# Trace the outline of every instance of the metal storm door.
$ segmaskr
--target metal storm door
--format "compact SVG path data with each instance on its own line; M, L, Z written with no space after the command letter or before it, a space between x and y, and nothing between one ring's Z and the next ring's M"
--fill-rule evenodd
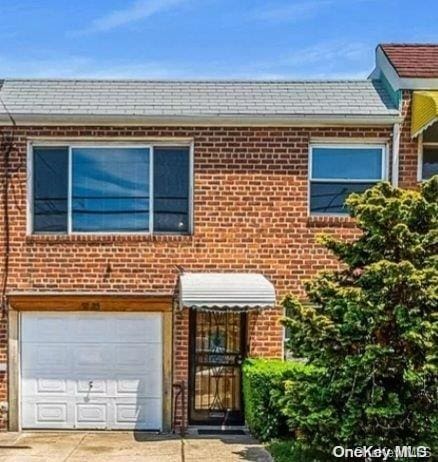
M245 355L246 335L246 317L244 313L228 311L220 312L190 310L190 376L189 399L189 422L194 424L229 425L240 425L244 422L241 388L241 365Z

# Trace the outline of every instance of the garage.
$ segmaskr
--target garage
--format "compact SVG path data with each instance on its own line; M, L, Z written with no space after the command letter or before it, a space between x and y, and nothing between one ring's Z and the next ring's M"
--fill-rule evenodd
M121 429L161 430L163 410L163 359L162 314L149 312L139 313L57 312L22 312L21 317L21 375L20 379L21 401L21 428L28 429Z

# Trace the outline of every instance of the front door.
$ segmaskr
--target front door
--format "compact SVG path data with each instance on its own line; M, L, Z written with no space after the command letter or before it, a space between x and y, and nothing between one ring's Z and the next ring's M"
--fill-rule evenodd
M244 420L241 390L241 365L245 355L246 335L246 314L231 312L214 312L190 310L190 375L189 398L189 420L191 424L230 425L242 425Z

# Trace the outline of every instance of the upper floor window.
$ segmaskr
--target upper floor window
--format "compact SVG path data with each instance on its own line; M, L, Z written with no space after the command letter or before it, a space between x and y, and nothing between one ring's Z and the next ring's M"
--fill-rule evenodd
M385 147L376 145L311 145L310 166L310 214L346 214L345 201L349 194L356 192L362 192L385 178Z
M132 232L136 233L151 232L190 233L190 147L164 146L126 146L34 146L33 151L33 176L32 228L34 233L83 233L96 232L117 233Z
M423 133L421 142L422 144L422 152L419 173L419 180L426 180L430 178L435 175L438 175L438 123L436 123L430 127Z

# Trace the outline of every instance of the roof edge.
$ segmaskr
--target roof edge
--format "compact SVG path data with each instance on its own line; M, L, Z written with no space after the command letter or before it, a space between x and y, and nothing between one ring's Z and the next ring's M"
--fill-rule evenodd
M370 75L370 77L376 78L379 74L379 72L383 73L393 89L396 91L401 90L412 90L410 91L421 90L429 91L432 90L438 90L438 78L434 77L400 77L399 73L381 46L380 44L376 48L376 67Z
M402 48L416 47L417 48L422 47L427 48L432 46L438 48L438 43L379 43L376 48L376 63L379 68L379 61L378 63L379 53L386 61L386 66L380 66L381 70L388 72L388 67L390 67L389 73L392 74L392 80L396 82L397 88L395 89L420 90L434 90L438 89L438 76L432 76L402 75L397 66L391 58L390 54L385 50L385 46L390 47L390 46Z
M388 62L391 66L399 78L401 78L401 77L394 63L386 52L384 48L384 46L388 46L392 44L379 44L377 47L378 50L379 48L386 58ZM394 45L393 43L392 46Z
M155 84L159 83L164 84L198 84L202 83L211 84L224 84L228 83L233 84L289 84L314 83L368 83L367 77L361 78L331 79L327 78L277 79L238 78L200 78L174 79L128 78L65 78L47 77L49 78L27 77L4 77L0 79L3 82L64 82L68 83L79 82L89 83L91 82L98 83L102 82L107 83L151 83Z
M101 115L89 114L77 115L55 114L39 114L13 113L17 125L48 125L52 126L63 125L73 125L77 126L90 125L142 126L146 125L169 126L304 126L335 125L389 125L401 122L403 117L395 109L393 114L312 114L298 114L273 116L259 115L246 115L176 116L140 116L118 115ZM0 114L0 125L12 125L7 114Z

